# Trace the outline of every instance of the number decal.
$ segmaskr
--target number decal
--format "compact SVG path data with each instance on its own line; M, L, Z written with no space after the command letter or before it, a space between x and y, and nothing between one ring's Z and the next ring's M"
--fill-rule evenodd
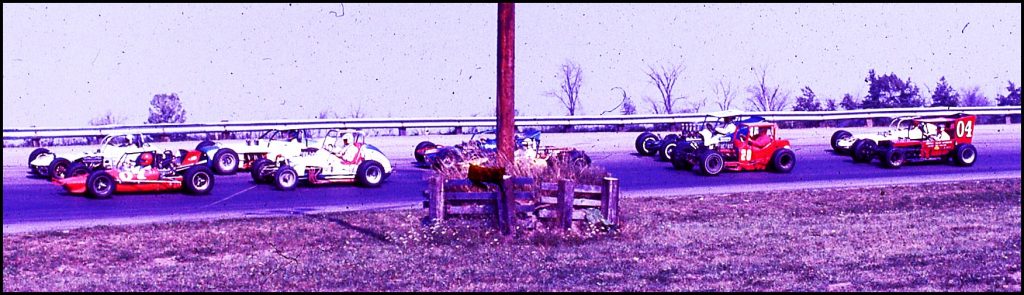
M973 121L958 121L956 128L957 137L965 137L969 138L973 136Z

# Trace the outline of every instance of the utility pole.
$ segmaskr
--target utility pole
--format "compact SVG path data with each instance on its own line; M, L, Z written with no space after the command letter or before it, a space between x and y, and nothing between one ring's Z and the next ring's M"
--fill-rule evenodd
M515 126L514 117L515 113L514 94L514 52L515 12L514 3L498 3L498 30L497 77L497 158L499 166L507 167L513 162L514 156L513 151Z

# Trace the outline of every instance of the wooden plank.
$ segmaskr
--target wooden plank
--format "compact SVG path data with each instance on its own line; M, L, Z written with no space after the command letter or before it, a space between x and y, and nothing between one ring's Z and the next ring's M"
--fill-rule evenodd
M532 192L514 192L513 195L514 193L515 200L526 201L533 201L534 199L534 193Z
M574 191L579 194L600 194L602 190L601 186L595 185L576 184ZM559 189L557 183L541 183L541 191L558 191Z
M577 198L573 200L573 206L590 207L601 207L601 200L583 199L579 199ZM542 197L540 203L545 204L558 204L558 199L554 197Z
M468 179L451 179L453 180L448 180L445 182L445 186L446 190L461 186L473 186L473 182Z
M462 205L460 206L448 206L447 210L447 214L454 215L466 215L489 214L495 214L495 209L493 205Z
M514 177L510 179L514 185L533 185L535 181L531 178L527 177Z
M445 197L446 201L471 201L475 200L482 201L492 201L497 199L497 192L446 192Z
M609 177L605 177L603 180L604 183L600 205L602 215L610 222L613 224L618 224L618 198L620 193L619 188L619 181L617 178Z
M537 215L539 218L550 219L554 219L559 217L555 210L549 209L541 209L537 211ZM572 216L572 220L585 220L585 213L582 211L573 211Z

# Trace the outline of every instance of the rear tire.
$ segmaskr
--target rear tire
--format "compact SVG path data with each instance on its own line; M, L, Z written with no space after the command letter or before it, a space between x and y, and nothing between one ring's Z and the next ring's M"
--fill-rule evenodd
M851 157L855 163L866 163L870 162L874 155L877 145L874 141L866 139L862 139L855 142L851 147Z
M195 195L204 195L210 193L214 184L214 178L212 170L205 166L193 166L185 171L182 181L186 192Z
M296 170L290 166L284 165L278 169L274 176L274 183L276 188L280 190L294 190L298 183L298 176Z
M69 160L62 158L57 157L53 160L49 166L48 170L51 178L54 179L63 179L67 176L68 168L71 164Z
M434 158L434 164L435 168L452 169L458 166L457 164L461 161L461 157L458 152L452 149L444 149L439 151Z
M356 179L359 184L365 187L379 187L384 179L384 167L379 163L372 160L365 161L357 168Z
M645 156L650 156L657 152L655 150L651 149L651 145L659 140L658 136L649 132L642 132L637 138L635 142L635 147L638 153Z
M414 152L414 156L417 161L421 163L425 161L424 154L420 152L421 149L428 148L433 148L437 145L429 141L423 141L416 145Z
M236 152L229 148L224 148L218 150L214 155L213 160L212 158L214 171L222 175L231 175L236 173L238 166L239 159Z
M205 140L201 142L196 146L195 150L200 150L205 147L209 146L213 146L216 145L215 142L209 140Z
M771 166L776 172L785 173L790 173L795 166L796 160L795 153L791 150L783 148L774 152L771 159Z
M879 159L882 163L884 167L891 168L898 168L902 166L905 162L906 158L904 152L898 149L890 147L886 149L884 153L881 154Z
M66 173L65 177L72 177L85 174L89 174L91 170L88 166L81 162L74 162L69 165Z
M97 170L90 173L86 182L86 197L100 199L107 199L111 197L116 188L116 180L105 170Z
M701 173L706 175L713 176L718 175L724 168L724 160L721 154L716 151L710 150L706 150L701 153L699 159L699 166Z
M965 167L973 165L977 158L977 151L975 147L971 144L964 144L956 147L954 150L954 154L952 156L956 165Z
M251 177L255 183L259 184L268 182L267 176L262 174L262 170L267 166L272 164L272 160L261 158L255 161L252 165L250 172Z
M49 150L45 148L36 148L30 153L28 161L29 165L29 168L34 175L40 175L39 171L37 171L36 167L32 166L31 163L33 161L40 155L45 153L49 153Z
M838 146L838 142L842 139L848 138L852 136L850 132L843 130L839 130L832 135L830 143L832 148L834 152L839 153L847 153L851 150L848 148L843 148Z
M676 142L677 138L671 141L666 141L670 139L667 136L664 143L659 152L659 159L662 161L672 161L674 157L675 150L678 146L678 143Z

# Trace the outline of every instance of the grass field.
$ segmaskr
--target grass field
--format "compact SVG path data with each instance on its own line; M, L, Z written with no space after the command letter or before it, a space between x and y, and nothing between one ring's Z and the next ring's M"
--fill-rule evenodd
M506 240L477 220L454 221L436 228L422 225L426 210L377 211L92 228L64 231L3 235L3 291L300 291L673 291L745 291L1021 291L1021 180L1017 179L844 189L805 190L660 198L621 199L621 227L613 234L582 229L566 236L549 229L520 230L517 237Z

